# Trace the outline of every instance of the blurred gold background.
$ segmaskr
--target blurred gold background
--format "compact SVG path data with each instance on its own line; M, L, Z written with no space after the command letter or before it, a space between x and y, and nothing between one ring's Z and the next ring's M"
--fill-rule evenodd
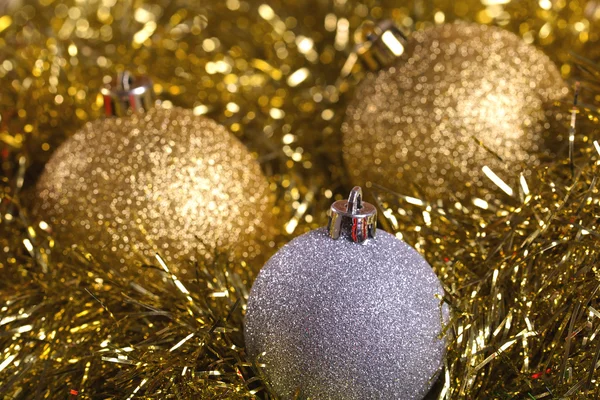
M520 196L476 202L430 202L377 188L370 195L381 209L381 224L424 254L443 282L452 312L448 358L434 398L516 398L591 397L599 393L596 370L600 345L597 218L600 214L596 145L600 93L596 63L600 56L600 3L596 1L512 1L508 0L456 1L180 1L19 1L11 0L0 3L0 131L3 198L0 204L0 333L0 392L11 398L135 398L272 398L259 369L246 360L241 333L245 303L253 275L239 275L226 256L210 264L194 264L195 279L179 280L159 258L142 267L162 271L164 278L144 285L93 258L81 243L59 243L29 217L32 190L46 162L57 147L89 121L101 118L102 102L99 92L107 77L125 69L152 76L163 107L183 107L225 125L258 159L277 203L272 211L279 236L267 245L264 257L294 236L324 223L329 202L345 195L352 183L342 161L340 129L345 111L364 72L357 63L348 77L340 75L353 47L353 33L365 19L393 18L406 33L458 20L495 25L512 32L546 53L556 64L564 80L582 80L571 137L574 148L571 159L562 153L537 168ZM554 128L556 135L568 136L568 126ZM560 105L568 117L571 101Z

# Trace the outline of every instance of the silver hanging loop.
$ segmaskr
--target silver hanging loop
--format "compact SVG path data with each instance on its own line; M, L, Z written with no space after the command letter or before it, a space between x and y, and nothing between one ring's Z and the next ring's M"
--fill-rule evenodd
M125 71L118 74L115 85L108 85L100 90L103 96L105 113L107 117L117 116L115 117L122 117L134 112L143 112L153 107L155 103L155 99L152 81L146 76L133 76L129 71Z
M330 237L336 240L343 236L357 243L363 243L370 238L375 238L377 225L377 211L374 205L362 201L362 190L358 185L351 190L348 200L340 200L333 203L329 211L328 233Z
M367 68L372 71L377 71L393 64L397 58L401 56L404 52L407 41L407 37L398 27L393 20L385 19L377 22L367 21L359 28L355 34L355 38L356 44L355 51L360 59Z

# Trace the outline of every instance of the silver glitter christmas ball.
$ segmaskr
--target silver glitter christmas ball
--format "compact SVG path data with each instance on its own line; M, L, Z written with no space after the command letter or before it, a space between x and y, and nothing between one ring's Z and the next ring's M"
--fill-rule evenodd
M263 366L263 371L276 393L286 399L299 394L301 398L322 399L421 399L429 391L442 367L446 343L442 336L442 325L447 316L447 309L441 305L442 286L430 266L414 249L391 234L377 229L375 237L359 245L343 235L335 241L324 227L305 234L291 241L270 259L257 278L252 288L248 304L245 326L246 345L249 356Z

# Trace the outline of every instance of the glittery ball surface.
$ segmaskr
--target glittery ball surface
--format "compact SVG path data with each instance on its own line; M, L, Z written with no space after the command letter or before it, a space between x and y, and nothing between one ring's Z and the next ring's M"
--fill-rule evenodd
M80 244L97 259L121 264L121 270L139 274L132 261L151 262L156 252L168 261L200 260L218 250L225 250L243 257L251 257L260 252L259 243L268 236L271 206L268 184L258 163L244 146L222 126L207 118L194 115L192 111L178 108L166 109L155 107L146 113L120 118L99 120L88 124L68 140L54 153L37 185L38 202L34 214L49 224L55 237L66 245ZM186 274L184 262L174 272Z
M550 123L556 119L550 111L552 102L565 96L569 92L557 68L546 55L514 34L496 27L456 22L417 32L410 36L403 53L392 66L370 74L360 84L348 109L343 127L343 148L345 162L356 184L371 182L390 188L402 194L423 197L431 201L451 194L463 199L478 193L483 189L498 189L483 172L484 165L515 190L521 171L527 176L529 168L539 164L538 153L552 150L552 138L548 138Z
M426 261L412 248L392 235L379 230L376 237L361 245L344 238L333 240L322 227L294 239L273 256L261 271L252 288L248 304L245 326L246 347L250 356L262 364L267 378L277 394L286 399L300 393L300 398L323 399L421 399L429 390L442 366L446 341L441 337L442 323L447 314L439 298L444 293L440 282Z

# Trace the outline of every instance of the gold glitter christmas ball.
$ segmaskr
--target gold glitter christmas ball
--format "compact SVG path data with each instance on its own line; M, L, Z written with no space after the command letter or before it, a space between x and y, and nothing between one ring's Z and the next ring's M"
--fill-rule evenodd
M550 124L555 118L550 111L552 102L565 96L569 92L557 68L546 55L514 34L495 27L464 23L442 25L412 34L408 39L388 33L380 36L365 59L372 66L384 59L380 46L385 41L395 55L392 61L377 72L370 72L360 84L348 109L342 129L344 159L356 184L373 183L390 188L402 194L423 197L431 201L442 197L457 196L460 200L476 194L488 198L500 188L489 178L497 174L509 187L505 192L516 191L520 172L529 173L523 166L533 167L539 163L537 153L552 150L548 139Z
M143 114L136 113L128 117L104 119L89 123L67 141L54 153L37 185L37 204L34 213L50 225L54 235L64 245L81 243L96 259L121 264L121 271L142 274L135 266L136 262L153 263L157 252L184 277L191 273L182 261L209 258L221 250L240 257L251 258L261 252L259 243L268 241L272 201L268 183L258 163L244 146L222 126L207 118L194 115L192 111L178 108L166 109L156 107Z

